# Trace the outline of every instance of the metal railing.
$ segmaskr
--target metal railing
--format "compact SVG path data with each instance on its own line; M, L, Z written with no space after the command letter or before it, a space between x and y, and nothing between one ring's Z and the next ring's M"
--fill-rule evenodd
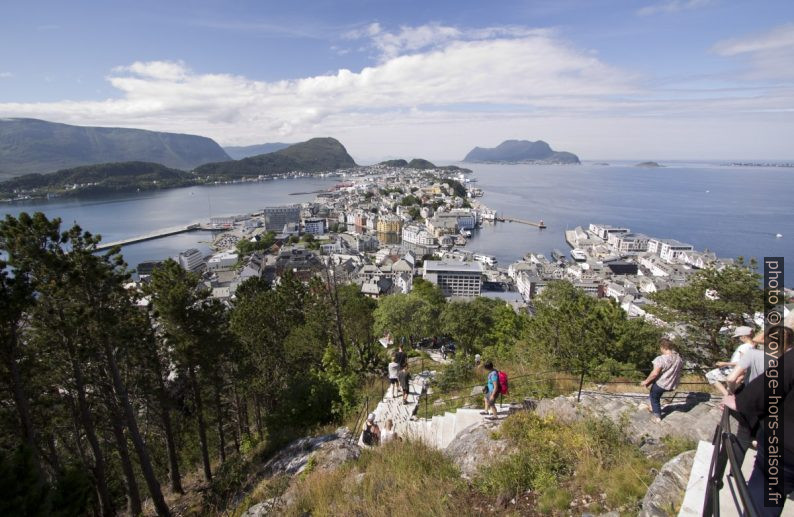
M712 444L714 448L710 465L703 508L703 517L720 517L720 492L724 487L724 477L726 465L730 464L731 475L735 481L736 488L739 498L739 502L734 499L735 503L741 502L742 509L737 503L736 508L740 514L749 517L755 517L759 515L758 510L750 495L749 490L741 469L742 466L738 458L743 456L738 439L731 431L730 422L730 409L724 408L720 422L715 429Z

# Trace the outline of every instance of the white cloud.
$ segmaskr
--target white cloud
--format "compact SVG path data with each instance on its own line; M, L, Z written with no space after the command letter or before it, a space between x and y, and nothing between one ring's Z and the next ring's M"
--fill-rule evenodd
M224 144L248 144L287 139L294 141L320 135L339 137L355 156L380 156L423 152L428 157L454 158L473 145L497 144L496 137L552 139L555 147L581 150L595 156L621 156L623 138L636 139L631 130L650 136L654 123L677 129L687 136L693 132L688 128L714 121L713 127L732 128L764 117L791 123L794 89L785 86L770 94L762 89L747 91L692 92L648 90L638 85L644 82L629 72L609 65L588 49L575 48L552 31L515 27L468 29L432 25L389 32L373 23L348 37L368 40L381 55L377 64L355 71L341 69L334 73L298 79L266 82L226 73L196 73L184 62L161 61L139 62L114 68L106 78L118 95L104 100L33 103L0 103L0 116L25 116L83 125L124 126L207 135ZM608 145L599 152L594 152L595 143ZM709 149L695 137L699 150Z
M668 0L657 3L638 9L637 14L644 16L659 14L675 13L676 12L697 9L714 3L713 0Z
M14 76L14 74L10 72L0 72L0 79L6 79L13 78Z
M741 59L748 63L750 70L746 75L750 78L757 79L794 79L794 69L791 65L794 61L794 23L789 23L771 29L765 32L738 38L734 38L721 41L715 44L712 49L716 53L723 56Z

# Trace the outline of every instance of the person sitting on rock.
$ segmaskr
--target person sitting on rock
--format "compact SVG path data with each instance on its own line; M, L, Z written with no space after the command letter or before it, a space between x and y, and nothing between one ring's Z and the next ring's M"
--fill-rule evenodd
M746 353L755 348L755 345L752 340L752 328L747 326L737 327L732 337L739 338L740 344L733 353L729 362L720 361L716 362L716 368L707 372L705 376L708 382L712 385L724 396L729 393L725 385L728 381L732 372Z
M380 444L382 445L395 440L401 440L397 434L393 429L393 420L390 418L385 421L385 429L381 431L380 436Z
M380 438L381 432L379 427L375 422L375 414L370 412L363 426L362 441L365 446L372 447L378 445L380 442Z
M660 423L662 418L661 407L661 398L664 393L676 389L680 381L682 371L683 361L679 354L675 350L674 344L670 340L663 338L660 342L660 350L661 354L652 361L653 369L645 380L639 384L644 387L650 387L649 402L649 409L654 415L656 421Z

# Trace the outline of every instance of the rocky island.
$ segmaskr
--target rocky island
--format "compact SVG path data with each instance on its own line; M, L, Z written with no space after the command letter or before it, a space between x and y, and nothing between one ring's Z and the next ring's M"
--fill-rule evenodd
M635 167L651 168L655 168L662 167L664 167L657 162L653 161L646 161L635 164Z
M466 155L463 161L471 163L522 163L545 164L579 164L580 160L575 154L568 152L554 151L549 144L541 140L536 141L518 140L507 140L494 148L486 148L476 147Z

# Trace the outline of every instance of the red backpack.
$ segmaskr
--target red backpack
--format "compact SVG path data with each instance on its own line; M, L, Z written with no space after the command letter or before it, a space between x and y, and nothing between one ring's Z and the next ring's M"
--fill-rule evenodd
M508 375L503 371L498 371L498 384L499 384L497 393L502 394L509 394L508 379Z

